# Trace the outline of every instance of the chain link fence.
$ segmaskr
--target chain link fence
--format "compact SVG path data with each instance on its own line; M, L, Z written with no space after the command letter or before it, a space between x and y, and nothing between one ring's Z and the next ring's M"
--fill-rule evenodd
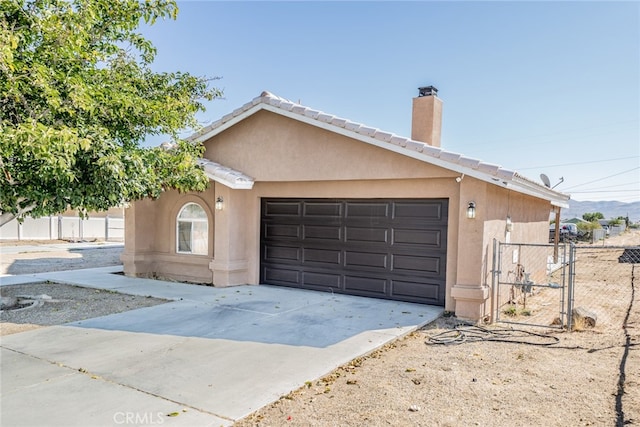
M568 329L579 330L589 328L598 331L618 330L623 326L624 320L633 298L634 279L640 267L640 246L627 247L621 246L572 246L570 255L571 263L570 281L571 287L571 293L569 299L569 312L573 314L568 319Z
M596 332L610 332L620 330L634 297L634 282L640 268L640 246L578 246L572 243L553 245L518 244L494 242L492 313L492 320L496 322L574 330L592 329Z

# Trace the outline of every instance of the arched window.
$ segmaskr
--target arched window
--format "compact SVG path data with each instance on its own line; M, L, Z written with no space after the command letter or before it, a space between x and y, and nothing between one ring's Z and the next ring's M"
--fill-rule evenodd
M199 205L195 203L188 203L182 207L178 214L177 219L177 253L184 253L204 255L208 254L208 219L205 210Z

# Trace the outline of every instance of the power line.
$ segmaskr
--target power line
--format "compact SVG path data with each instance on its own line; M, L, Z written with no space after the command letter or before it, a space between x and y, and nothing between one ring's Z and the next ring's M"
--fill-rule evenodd
M615 174L611 175L591 181L585 183L579 184L569 187L563 189L562 191L566 191L570 189L586 185L593 183L602 181L606 179L621 175L640 169L640 166Z
M610 193L631 192L638 192L640 195L640 190L636 189L632 189L630 190L613 190L615 191L607 190L592 190L574 191L570 192L573 194L584 193Z
M612 185L601 187L593 187L592 190L610 190L613 188L622 187L632 185L636 185L640 184L638 181L634 181L636 182L631 182L620 184ZM633 191L631 190L619 190L620 191ZM582 190L584 191L577 191L580 192L584 192L587 190ZM615 190L615 191L619 191L617 190Z
M518 170L524 170L537 169L557 167L568 166L588 164L601 163L622 160L627 160L636 158L640 158L640 156L629 156L627 157L616 158L612 159L598 160L582 162L578 162L561 164L541 166L530 167L524 168L518 168Z
M612 126L633 123L637 123L639 119L633 119L617 122L608 123L587 127L579 127L540 134L523 136L519 138L514 138L512 137L500 139L488 140L477 142L470 142L465 145L470 146L475 146L479 145L486 146L492 144L508 142L509 143L533 139L538 139L548 137L556 136L569 133L590 131L595 129L606 128ZM585 137L582 135L578 135L567 138L563 136L562 140L581 138ZM603 133L607 135L611 135L611 131ZM592 136L595 132L588 132ZM543 144L548 144L552 142L548 142ZM620 130L619 126L616 130ZM501 149L500 147L495 149Z

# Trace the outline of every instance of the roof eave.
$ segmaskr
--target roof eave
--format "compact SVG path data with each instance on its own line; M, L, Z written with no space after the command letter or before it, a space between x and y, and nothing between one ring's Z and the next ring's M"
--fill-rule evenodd
M564 208L569 208L570 195L559 192L546 187L541 186L528 180L523 179L516 176L511 182L511 186L518 191L522 193L547 200L554 206Z
M232 189L243 190L249 190L253 188L254 183L254 179L240 172L224 166L218 163L205 159L199 159L198 163L202 166L205 173L209 179L224 185Z
M516 191L549 201L554 206L568 208L569 196L550 189L526 179L521 178L517 173L501 167L467 159L456 153L450 152L415 141L355 123L300 106L305 113L296 110L296 104L277 99L265 92L248 103L228 114L187 139L193 143L203 142L222 132L259 111L264 110L277 114L338 134L406 156L504 188L511 188ZM466 160L462 164L451 160ZM353 130L355 125L360 131ZM287 108L283 108L283 101ZM472 165L478 168L464 165Z
M406 147L413 141L408 140L405 146L397 145L339 127L304 116L299 115L270 105L264 105L263 109L279 114L352 138L376 146L437 166L478 179L485 182L507 188L513 188L520 192L539 198L550 201L552 205L568 208L568 196L542 187L525 180L519 180L516 173L500 168L495 174L491 174L432 156L424 153L424 145L412 144L410 149Z

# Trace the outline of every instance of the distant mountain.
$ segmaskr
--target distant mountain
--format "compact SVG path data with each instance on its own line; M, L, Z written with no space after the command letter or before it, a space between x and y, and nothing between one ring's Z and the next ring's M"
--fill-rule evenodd
M620 216L624 217L628 216L631 222L636 222L640 221L640 202L627 203L615 201L583 201L569 200L569 209L562 209L561 214L561 219L568 219L576 217L581 218L584 213L588 213L599 212L603 214L605 219L616 218Z

